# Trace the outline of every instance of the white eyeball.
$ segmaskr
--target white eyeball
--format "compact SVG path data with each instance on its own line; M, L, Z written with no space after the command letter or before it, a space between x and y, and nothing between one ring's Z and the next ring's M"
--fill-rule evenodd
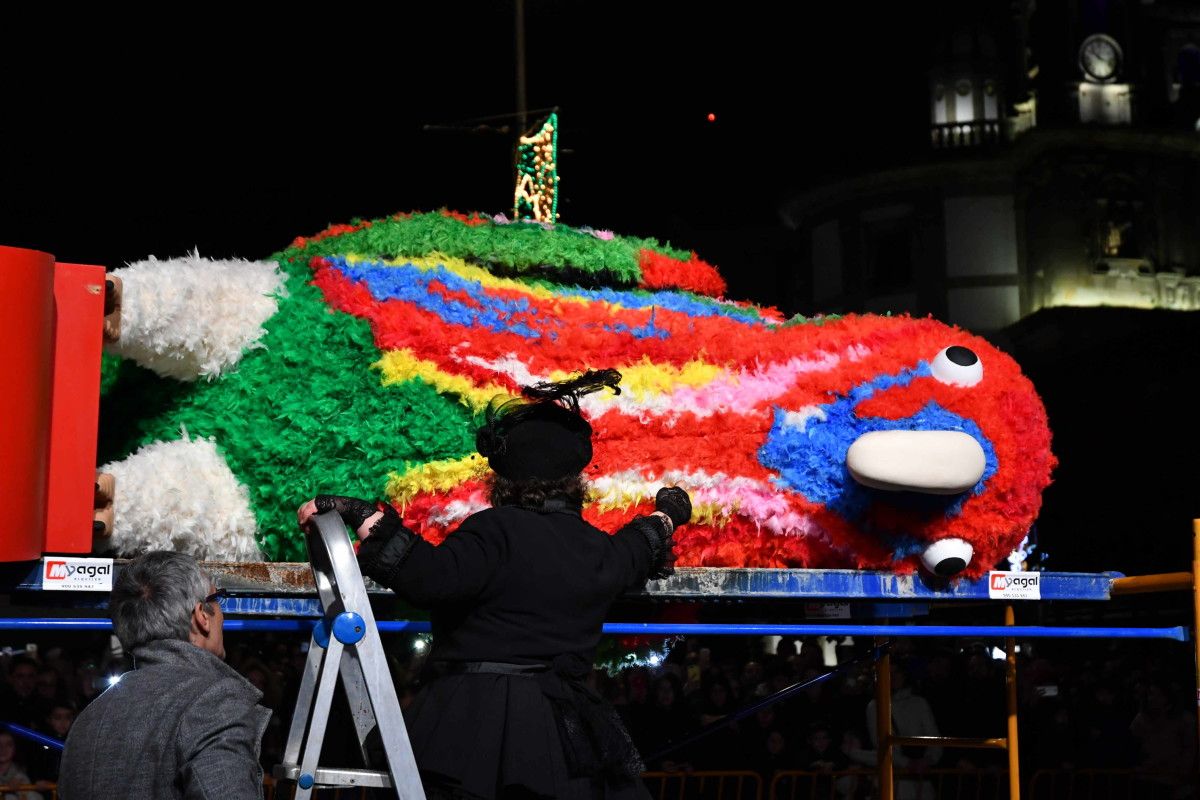
M942 383L961 386L972 386L980 382L983 377L983 366L977 355L970 349L959 346L950 346L938 353L931 363L931 370L934 377Z
M971 563L974 553L971 544L961 539L952 538L935 541L929 544L921 554L921 563L930 572L941 577L950 577L965 569Z

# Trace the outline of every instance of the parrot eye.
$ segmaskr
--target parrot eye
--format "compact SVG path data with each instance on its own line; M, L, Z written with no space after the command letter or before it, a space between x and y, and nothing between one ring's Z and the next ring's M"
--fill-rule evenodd
M977 355L970 349L959 346L950 346L938 353L931 363L931 370L934 377L940 382L953 385L966 386L972 386L978 383L983 378L983 369L982 364Z

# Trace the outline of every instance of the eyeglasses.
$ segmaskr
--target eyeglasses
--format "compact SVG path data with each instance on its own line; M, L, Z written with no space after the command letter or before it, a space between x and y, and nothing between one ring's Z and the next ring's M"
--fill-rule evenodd
M205 597L204 602L203 600L204 605L208 605L213 602L229 596L229 591L223 587Z

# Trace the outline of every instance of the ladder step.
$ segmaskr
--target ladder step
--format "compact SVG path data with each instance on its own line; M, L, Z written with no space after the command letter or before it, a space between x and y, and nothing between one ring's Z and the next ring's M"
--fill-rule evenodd
M315 772L313 785L324 787L345 787L349 786L377 788L392 788L392 782L389 773L381 771L347 768L318 768ZM281 764L274 767L273 776L278 780L298 781L301 774L301 767L293 764Z

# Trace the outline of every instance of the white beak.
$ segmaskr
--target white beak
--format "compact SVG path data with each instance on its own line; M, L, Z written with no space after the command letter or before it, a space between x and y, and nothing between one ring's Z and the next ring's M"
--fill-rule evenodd
M986 459L983 449L973 437L960 431L925 431L894 430L871 432L861 435L847 451L846 464L852 477L863 486L890 491L910 491L929 494L950 495L965 492L977 484L986 469Z

